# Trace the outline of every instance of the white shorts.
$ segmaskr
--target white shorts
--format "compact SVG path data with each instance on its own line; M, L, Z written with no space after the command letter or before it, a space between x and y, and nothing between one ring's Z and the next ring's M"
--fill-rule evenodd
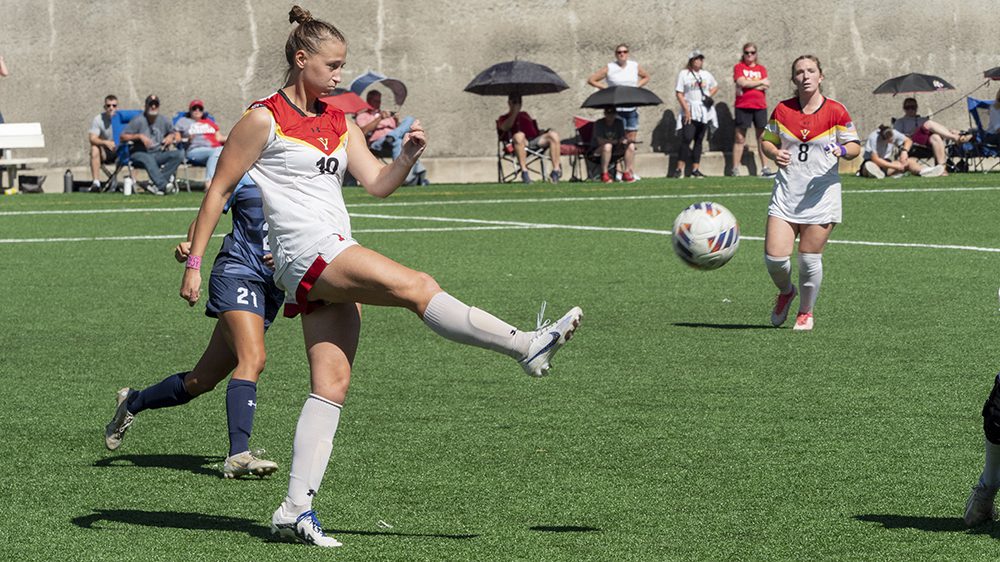
M332 233L315 244L296 258L285 264L277 264L274 278L277 286L285 292L285 302L284 317L292 318L299 314L307 314L323 305L323 301L309 301L307 295L326 267L343 251L358 244L354 239Z
M842 223L841 185L838 183L821 189L811 189L803 194L791 194L787 188L779 184L774 189L768 210L768 215L777 217L794 224L819 224Z

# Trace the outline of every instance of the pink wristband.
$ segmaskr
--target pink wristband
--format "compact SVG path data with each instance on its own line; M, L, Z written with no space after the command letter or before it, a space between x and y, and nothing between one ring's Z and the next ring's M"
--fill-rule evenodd
M201 264L201 257L194 255L189 255L186 262L185 266L187 269L200 270Z

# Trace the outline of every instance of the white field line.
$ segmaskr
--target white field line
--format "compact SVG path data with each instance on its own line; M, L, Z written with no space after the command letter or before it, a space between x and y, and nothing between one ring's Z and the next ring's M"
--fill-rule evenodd
M383 229L355 229L354 234L377 233L410 233L500 230L546 229L570 230L598 232L615 232L671 236L671 231L667 230L579 225L572 225L474 219L464 219L448 217L406 216L371 214L355 214L354 217L389 220L404 220L433 222L475 224L480 226ZM864 246L955 250L994 253L1000 253L1000 248L938 244L837 240L829 240L829 244L859 245ZM178 240L184 238L183 234L166 235L119 236L107 237L38 238L30 239L0 239L0 244L106 241L151 240L167 239ZM741 236L741 240L764 241L764 237L752 236ZM225 236L218 233L215 237Z
M770 196L770 192L743 192L728 193L640 195L630 196L610 196L527 198L469 199L430 201L413 201L362 203L348 205L348 209L402 207L511 204L523 204L580 202L670 200L675 199L698 200L712 200L720 198L755 197ZM65 215L109 214L128 213L144 213L197 212L199 207L172 207L168 208L129 208L42 210L34 211L0 211L0 216ZM979 187L922 188L853 190L843 190L844 195L927 193L1000 191L1000 185Z

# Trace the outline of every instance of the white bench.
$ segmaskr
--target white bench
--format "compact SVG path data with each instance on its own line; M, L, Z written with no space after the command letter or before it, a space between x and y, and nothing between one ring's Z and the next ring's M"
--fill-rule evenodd
M48 158L40 157L27 158L23 157L13 157L10 149L31 148L44 148L45 142L40 123L0 123L0 175L5 170L7 174L7 188L14 187L18 168L23 169L30 164L44 164L48 162Z

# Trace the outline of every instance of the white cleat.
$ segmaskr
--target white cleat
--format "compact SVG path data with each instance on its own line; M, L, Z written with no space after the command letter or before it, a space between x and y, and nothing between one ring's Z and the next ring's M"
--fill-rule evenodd
M574 307L554 324L543 324L540 319L544 315L545 305L543 304L539 317L539 326L531 340L527 356L519 362L527 374L534 377L542 377L547 375L550 368L550 361L557 351L570 339L580 324L583 314L579 307Z
M278 470L278 465L273 461L261 458L264 453L263 449L256 451L247 451L228 457L225 461L222 469L224 477L228 479L237 478L249 475L254 475L262 478L273 473Z
M990 488L978 482L973 488L967 502L963 519L966 526L971 527L975 527L991 521L995 520L997 516L997 511L993 501L997 492L997 488Z
M285 514L283 506L279 506L272 515L271 534L281 538L298 541L308 545L324 547L341 547L342 543L324 533L314 510L307 511L297 516L290 517Z
M134 419L134 415L127 411L128 396L136 391L127 387L119 390L116 394L116 410L111 422L107 424L105 432L105 444L107 449L111 450L115 450L121 446L124 436Z

